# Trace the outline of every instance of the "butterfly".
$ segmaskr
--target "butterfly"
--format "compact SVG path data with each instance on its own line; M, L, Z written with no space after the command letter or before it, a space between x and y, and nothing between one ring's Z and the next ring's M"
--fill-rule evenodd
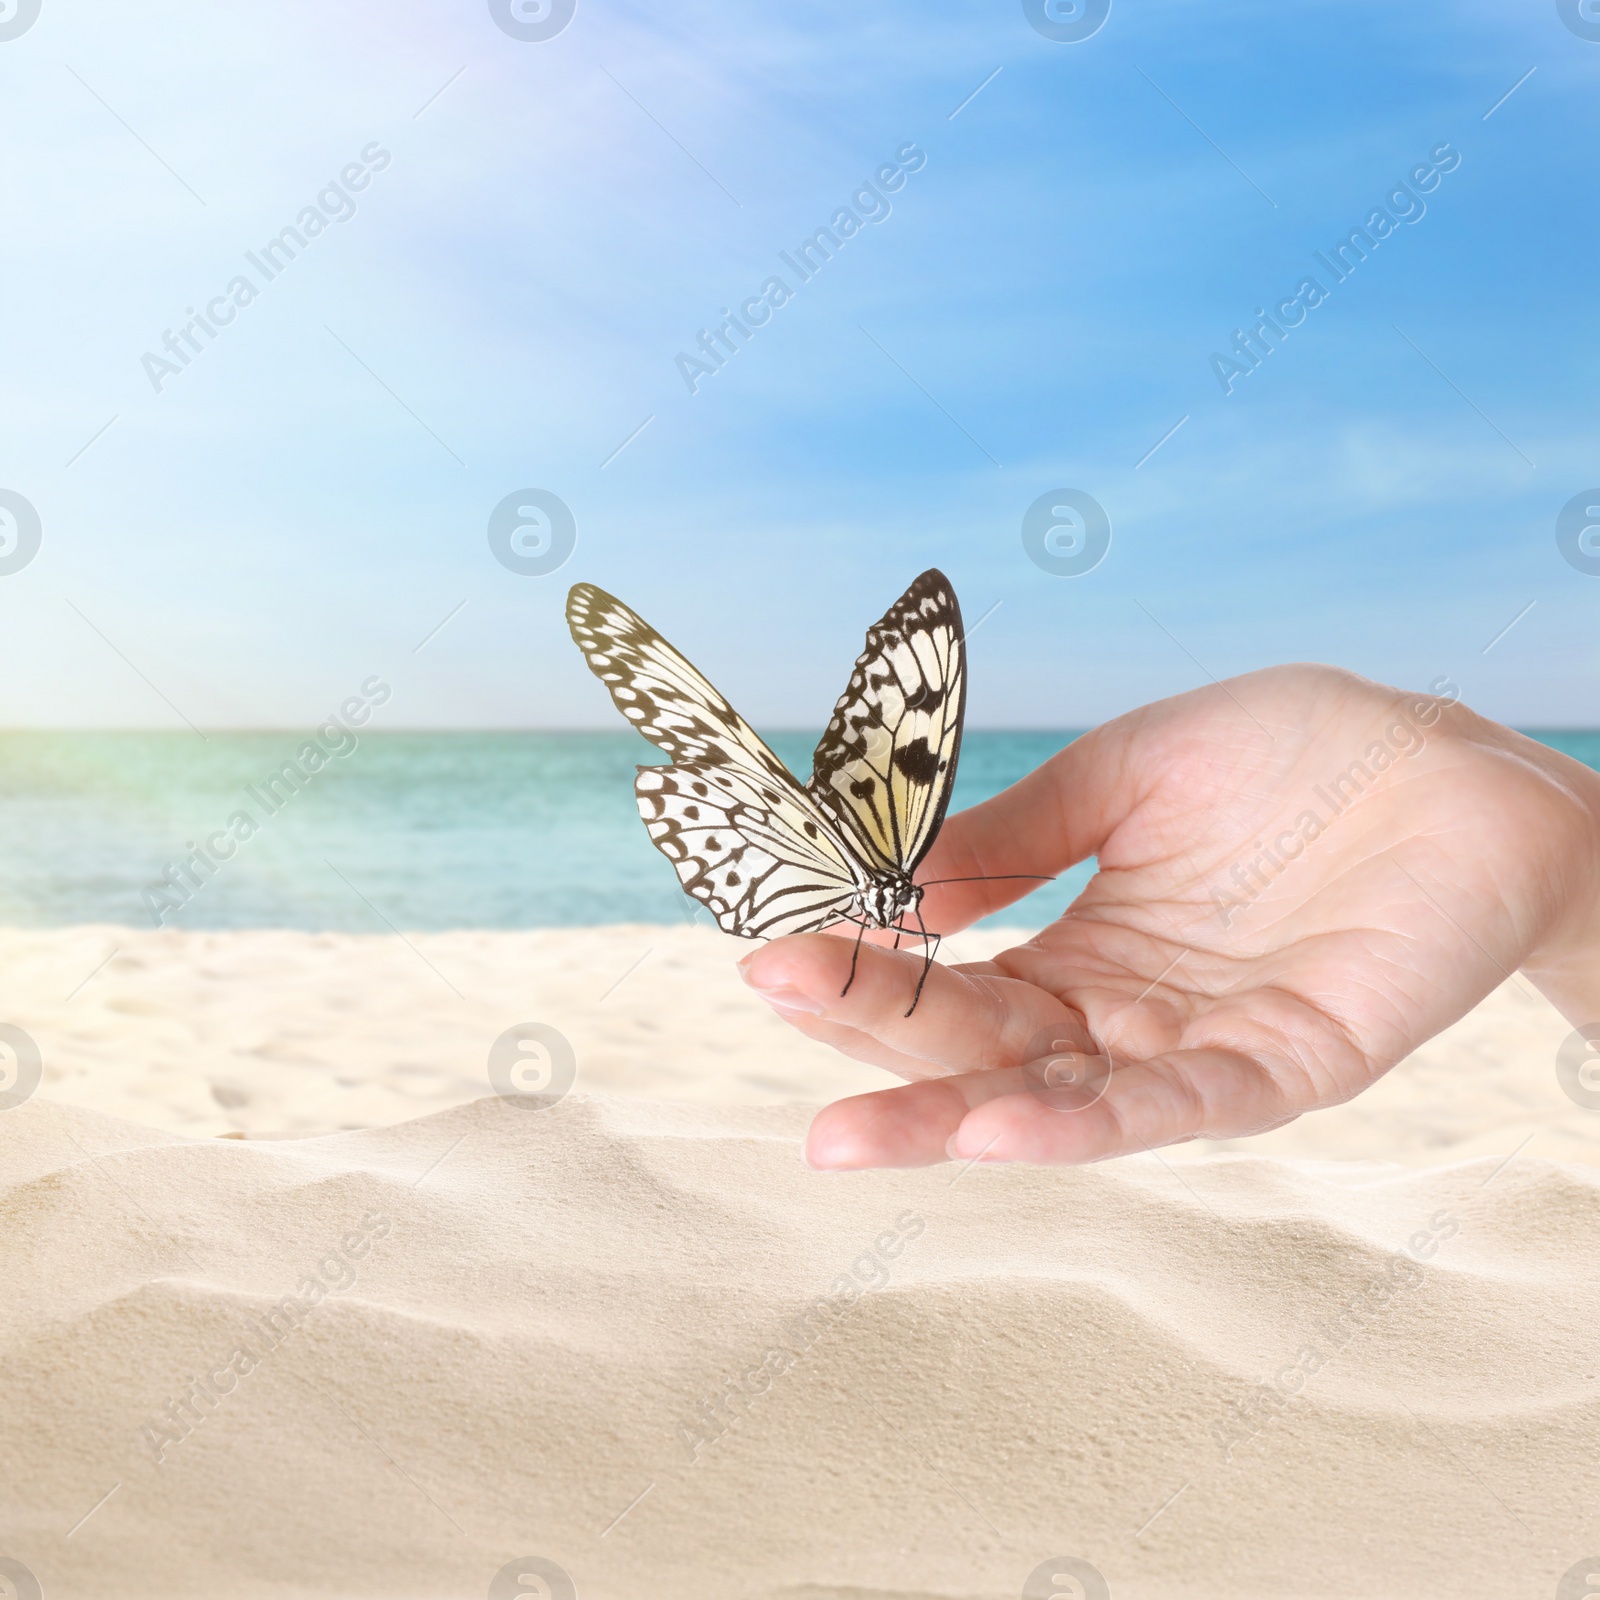
M851 921L860 927L845 994L853 981L862 933L871 928L921 936L926 959L907 1016L917 1006L940 936L927 933L919 909L925 887L913 881L943 822L957 770L967 686L962 618L955 592L941 571L923 572L867 633L865 645L814 753L812 776L803 785L696 668L628 606L592 584L580 583L569 592L566 614L573 639L627 721L671 758L671 766L640 766L634 786L638 809L653 844L672 864L684 890L708 909L725 933L767 939Z

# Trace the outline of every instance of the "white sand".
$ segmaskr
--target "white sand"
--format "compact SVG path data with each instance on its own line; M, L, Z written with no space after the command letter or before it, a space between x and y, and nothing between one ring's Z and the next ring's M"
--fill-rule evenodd
M1560 1095L1552 1062L1567 1025L1513 984L1361 1099L1222 1156L1196 1147L1074 1171L1004 1167L819 1177L798 1160L808 1109L752 1102L824 1098L886 1081L792 1036L726 970L739 947L692 928L412 936L144 935L94 928L0 935L0 1015L39 1040L47 1079L32 1101L0 1115L0 1595L30 1593L4 1562L24 1562L50 1600L82 1596L563 1596L557 1578L490 1585L519 1556L559 1563L583 1600L952 1600L1016 1596L1048 1557L1091 1562L1119 1600L1151 1596L1554 1596L1561 1575L1600 1546L1600 1169L1600 1119ZM541 1112L485 1097L488 1041L528 1019L559 1026L578 1050L578 1091ZM221 1140L216 1132L308 1132L370 1123L322 1138ZM1098 1594L1084 1567L1080 1587L1038 1579L1032 1596Z

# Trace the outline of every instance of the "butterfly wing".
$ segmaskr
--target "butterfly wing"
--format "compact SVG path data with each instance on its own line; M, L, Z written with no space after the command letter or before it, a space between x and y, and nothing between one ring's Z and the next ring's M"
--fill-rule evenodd
M957 768L966 696L963 623L954 590L942 573L933 568L921 575L867 633L865 645L814 755L814 773L807 787L866 861L884 870L914 872L932 844L945 815Z
M707 906L725 932L758 939L814 930L840 920L850 908L859 878L849 859L847 846L810 796L786 771L780 779L746 767L691 761L664 767L640 767L635 785L638 808L651 839L672 864L685 891Z
M633 726L677 763L704 762L749 768L793 784L794 780L786 767L702 674L629 607L596 586L585 583L572 587L567 602L568 627L592 671L605 685L618 709Z
M828 926L846 914L864 877L836 823L698 670L629 607L594 585L579 584L568 594L567 615L573 638L627 720L673 759L670 767L640 767L635 785L638 808L653 843L672 863L684 890L708 907L724 931L749 937L771 937Z

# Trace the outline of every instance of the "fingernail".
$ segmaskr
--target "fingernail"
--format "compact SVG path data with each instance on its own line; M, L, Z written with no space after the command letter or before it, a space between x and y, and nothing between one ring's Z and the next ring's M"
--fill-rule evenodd
M824 1006L801 991L780 981L774 985L764 984L751 973L749 964L762 952L754 952L739 961L737 967L742 981L775 1008L781 1011L818 1015L823 1014Z
M752 985L756 993L775 1009L780 1011L816 1015L823 1014L823 1005L796 989L784 987L773 989L765 989Z

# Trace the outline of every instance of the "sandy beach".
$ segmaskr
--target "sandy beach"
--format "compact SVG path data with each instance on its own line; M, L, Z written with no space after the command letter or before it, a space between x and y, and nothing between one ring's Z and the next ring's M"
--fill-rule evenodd
M76 928L0 935L5 1018L38 1041L45 1071L37 1094L0 1116L4 1206L0 1457L8 1461L0 1556L23 1565L47 1596L692 1596L699 1600L968 1600L1004 1596L1544 1596L1600 1542L1593 1327L1600 1308L1600 1117L1565 1098L1553 1067L1568 1025L1517 979L1354 1103L1229 1148L1195 1145L1073 1171L998 1166L820 1177L802 1166L799 1144L815 1103L887 1081L795 1036L742 988L730 964L747 946L695 928L624 927L383 937ZM493 1040L528 1020L559 1028L578 1061L574 1091L542 1111L491 1094L486 1061ZM959 959L1014 941L1005 930L952 940Z
M624 926L407 934L402 937L272 931L158 932L110 926L0 931L0 1014L40 1043L44 1097L186 1136L315 1134L384 1125L468 1103L490 1093L489 1048L506 1029L531 1020L555 1027L570 1041L577 1061L576 1092L731 1105L815 1104L888 1086L893 1078L800 1037L742 985L733 967L752 945L701 927ZM1357 1100L1248 1141L1187 1146L1163 1158L1199 1158L1225 1149L1281 1157L1395 1161L1412 1166L1504 1155L1532 1134L1529 1156L1600 1164L1600 1116L1569 1101L1554 1076L1555 1053L1572 1029L1524 979L1512 978L1464 1020L1434 1039ZM973 930L945 941L948 961L981 960L1027 937L1026 929Z

